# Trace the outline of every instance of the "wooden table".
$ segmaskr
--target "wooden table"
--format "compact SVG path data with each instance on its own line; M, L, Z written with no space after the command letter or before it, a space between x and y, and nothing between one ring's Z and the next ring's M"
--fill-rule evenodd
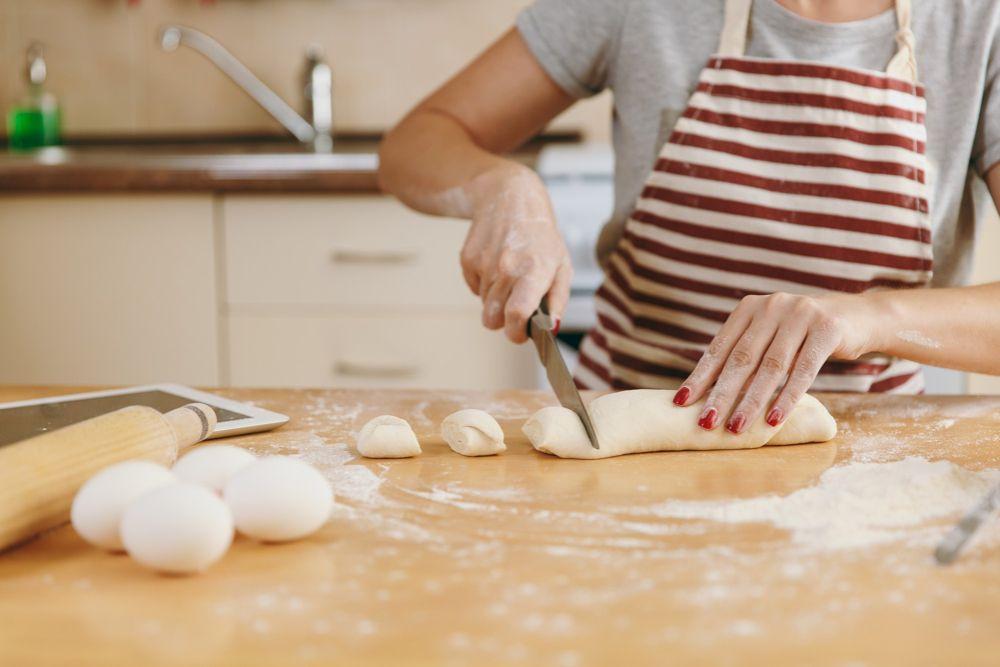
M527 416L553 399L542 393L222 390L222 394L290 414L293 422L279 431L232 440L257 452L297 454L313 462L330 477L340 500L334 518L319 534L300 543L271 546L238 539L226 557L202 577L174 578L153 575L124 558L92 550L66 527L0 557L0 665L55 665L530 664L565 665L618 664L997 664L1000 659L1000 527L992 525L977 545L952 568L938 568L929 556L938 528L910 527L897 540L864 548L824 550L803 545L775 525L668 519L643 511L668 501L781 496L812 485L832 466L853 461L891 461L910 456L949 460L971 470L1000 467L1000 398L823 396L843 429L832 443L735 452L663 453L589 462L559 460L532 451L518 429ZM498 457L469 459L450 452L437 435L440 419L458 407L484 406L501 420L510 450ZM409 419L425 448L421 458L396 461L356 460L346 444L365 419L387 412ZM56 393L53 388L0 389L0 401Z

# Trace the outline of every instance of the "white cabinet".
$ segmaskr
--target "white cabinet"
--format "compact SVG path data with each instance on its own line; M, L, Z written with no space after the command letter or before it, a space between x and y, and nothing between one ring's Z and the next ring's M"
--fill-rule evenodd
M988 219L983 222L982 234L977 241L972 284L982 284L992 282L1000 282L1000 264L997 260L997 254L1000 249L1000 216L997 215L995 206L987 193L977 201L977 206L985 207L989 212ZM972 394L1000 394L1000 377L975 374L969 374L968 392Z
M466 223L418 215L384 196L99 194L0 196L0 383L41 384L133 384L172 381L193 385L490 388L533 386L535 361L529 346L515 346L480 325L478 300L466 289L457 260Z
M531 347L511 345L499 332L489 332L480 325L480 303L465 286L457 258L468 225L464 222L420 215L384 196L301 196L247 195L224 197L222 209L225 276L225 306L228 347L224 372L226 383L237 386L416 387L475 389L533 386L536 362Z
M0 383L45 384L131 384L173 380L198 385L213 385L219 382L218 298L216 287L212 196L82 195L0 196Z

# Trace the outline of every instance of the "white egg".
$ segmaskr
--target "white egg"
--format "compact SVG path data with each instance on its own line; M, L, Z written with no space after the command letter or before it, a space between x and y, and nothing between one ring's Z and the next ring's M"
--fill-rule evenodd
M224 498L232 513L237 530L247 536L264 541L279 542L300 539L318 530L329 519L333 498L332 490L327 480L312 466L300 460L279 456L270 456L258 460L238 472L225 487Z
M202 485L183 482L179 482L146 493L128 506L122 518L121 527L122 540L129 556L142 565L161 572L177 574L187 574L203 571L216 562L226 553L232 541L234 532L232 517L227 506L217 494Z
M78 534L92 545L111 551L119 551L123 548L119 530L121 519L127 505L137 498L153 489L176 482L175 476L165 467L149 461L134 460L115 464L103 469L84 483L74 498L71 508L71 523Z
M204 485L221 494L226 484L232 476L242 468L256 460L256 456L244 448L228 445L199 446L183 456L174 464L172 471L180 480Z

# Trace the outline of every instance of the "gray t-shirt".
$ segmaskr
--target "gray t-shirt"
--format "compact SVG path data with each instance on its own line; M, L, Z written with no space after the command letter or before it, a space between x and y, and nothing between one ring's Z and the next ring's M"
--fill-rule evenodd
M657 156L696 85L699 72L717 48L723 22L724 0L538 0L518 16L517 28L544 69L567 92L581 99L610 87L614 97L613 137L616 161L614 214L597 247L602 262L611 252ZM968 279L979 219L974 210L985 205L982 197L974 198L972 187L1000 158L1000 40L1000 2L992 0L912 0L919 80L926 86L930 200L935 259L934 286L960 285ZM895 50L896 16L892 10L863 21L836 24L813 22L786 9L775 0L756 0L753 5L747 56L814 61L884 71Z

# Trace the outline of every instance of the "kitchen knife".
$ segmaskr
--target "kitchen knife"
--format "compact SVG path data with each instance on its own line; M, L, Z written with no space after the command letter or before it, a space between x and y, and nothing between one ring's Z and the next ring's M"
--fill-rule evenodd
M599 449L598 439L588 412L577 389L573 379L558 348L553 329L553 323L548 311L547 299L543 298L542 302L528 322L528 333L534 343L548 379L561 405L571 410L579 416L593 448Z
M997 484L982 501L959 521L942 540L935 551L935 558L940 565L947 565L954 561L975 533L994 511L1000 508L1000 484Z

